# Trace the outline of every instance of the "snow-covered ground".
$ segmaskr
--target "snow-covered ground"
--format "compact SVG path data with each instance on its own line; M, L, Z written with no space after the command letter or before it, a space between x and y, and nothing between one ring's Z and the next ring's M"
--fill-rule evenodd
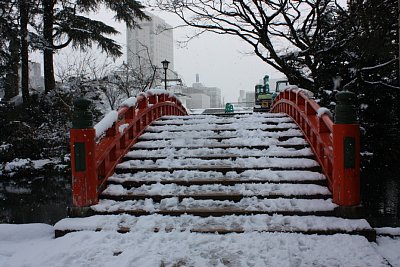
M273 233L251 232L239 234L229 234L223 235L194 233L177 231L167 232L140 231L124 234L120 234L113 231L103 231L99 232L87 231L72 233L57 239L53 238L54 230L52 226L43 224L13 225L2 224L0 228L0 266L5 267L32 266L46 266L59 267L72 266L76 267L83 266L194 266L322 266L389 266L388 261L393 266L400 266L400 238L378 237L377 243L370 243L364 237L339 234L330 236L307 235L284 233Z

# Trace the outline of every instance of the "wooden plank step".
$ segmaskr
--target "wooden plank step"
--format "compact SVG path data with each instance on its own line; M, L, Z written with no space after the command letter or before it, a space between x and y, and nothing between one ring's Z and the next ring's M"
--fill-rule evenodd
M238 183L233 186L226 186L218 184L198 185L182 186L174 184L169 184L165 185L161 184L143 185L137 188L125 188L121 185L115 185L111 184L105 189L101 195L102 199L125 200L143 199L150 198L159 203L164 198L178 197L181 200L185 198L202 199L225 200L239 201L243 198L253 196L260 198L289 198L312 199L327 199L331 197L331 194L327 187L313 184L305 184L301 185L295 184L271 184L267 183L243 184Z
M265 150L274 147L286 148L291 149L300 150L305 148L309 148L309 144L290 144L260 145L253 145L249 144L245 145L218 144L214 145L177 145L172 147L165 145L156 145L153 143L148 144L144 142L139 142L132 147L132 150L140 150L144 151L149 150L155 150L168 148L172 148L177 150L184 149L197 149L201 148L216 149L228 149L232 148L243 149L250 149Z
M182 116L163 116L158 120L184 120L203 119L220 119L219 117L215 115L197 114L190 114L192 115ZM257 114L251 113L249 114L237 114L233 117L236 118L242 118L244 119L249 117L270 118L283 118L288 117L288 115L284 113L259 113Z
M140 141L149 142L153 142L157 140L175 140L185 138L191 138L191 140L214 140L218 142L224 142L222 141L228 142L232 139L240 138L241 136L221 137L222 136L198 137L190 137L190 135L189 135L185 137L171 137L173 136L162 138L164 137L154 137L150 138L146 137L139 137L138 140ZM289 136L276 136L278 137L272 136L266 136L264 137L269 137L279 141L280 142L288 141L289 140L295 137L297 138L301 138L305 139L303 135L293 135ZM245 137L244 137L242 138L247 138Z
M186 157L192 158L198 156L215 156L234 155L237 157L258 157L262 156L269 157L299 157L303 156L306 157L311 156L315 156L310 148L305 148L298 150L294 148L289 148L273 146L262 150L250 148L201 148L186 149L162 148L154 150L148 150L136 149L132 150L125 155L128 157L139 157L146 156L150 158L155 157L165 157L169 156Z
M222 201L226 200L236 202L238 202L245 197L247 197L247 195L231 193L230 194L224 193L217 193L219 192L209 193L208 192L195 194L184 193L177 195L151 195L143 193L144 194L113 195L101 194L98 199L105 199L118 201L135 200L140 200L151 199L156 202L161 202L163 199L168 198L177 197L179 201L188 198L192 198L196 200L218 200ZM267 196L270 199L284 198L288 198L292 199L294 198L301 199L327 199L331 198L331 195L312 194L300 195L285 195L275 194ZM258 194L256 195L251 196L260 199L265 198L264 194Z
M203 125L201 124L216 125L220 126L223 125L227 125L240 123L247 124L257 123L258 124L277 125L281 123L293 123L293 120L289 117L285 117L287 118L263 118L259 120L252 122L247 122L240 119L221 119L209 121L207 120L199 120L183 121L179 120L161 121L155 121L150 125L153 126L179 126L183 125L187 126L192 125Z
M241 130L233 132L234 131L220 131L218 134L213 131L201 130L181 132L162 131L160 132L146 132L139 138L146 139L165 139L184 138L188 137L193 138L217 138L224 137L228 138L243 137L249 138L256 137L271 137L276 138L282 136L293 136L303 137L303 133L297 129L290 129L286 131L273 132L258 130Z
M225 173L231 171L242 172L249 169L260 170L264 169L281 170L303 170L320 171L321 169L317 161L309 159L285 158L276 158L262 157L260 158L239 158L235 161L231 160L205 160L197 158L176 159L170 158L158 160L155 162L151 161L133 160L123 162L117 165L116 170L117 173L126 172L133 172L153 170L153 171L186 170L217 171Z
M272 132L278 132L287 131L291 129L298 129L297 125L293 123L284 123L286 124L268 125L264 125L260 126L254 125L247 125L249 126L242 125L241 129L239 125L237 128L231 127L232 128L222 127L211 127L212 125L203 127L202 130L212 131L217 133L221 132L232 131L236 131L240 129L251 130L260 130ZM199 129L195 127L177 126L173 127L151 126L146 127L146 132L154 132L154 133L166 131L173 132L181 132L194 131Z
M265 155L261 156L243 155L232 154L228 154L226 155L206 155L202 156L194 155L188 155L184 157L187 158L197 158L205 160L226 160L228 159L235 160L239 158L258 158L265 157ZM152 155L128 155L128 154L122 159L122 163L123 162L131 160L152 160L154 161L169 158L181 158L184 156L176 155L166 155L162 156ZM272 156L272 158L276 157L277 158L287 158L300 159L300 158L316 160L314 155L299 156L301 155L279 155L277 156Z
M290 147L300 146L304 146L308 145L305 139L297 137L291 137L287 139L283 137L282 140L266 137L268 138L254 138L246 142L246 139L242 138L233 138L225 140L220 141L213 139L195 139L187 138L177 139L163 140L141 141L135 144L132 149L140 148L144 149L153 148L173 148L177 147L200 148L204 147L213 148L226 146L224 147L228 148L244 146L269 146L290 145Z
M231 186L237 184L239 181L231 179L226 179L222 178L210 179L211 180L199 179L193 179L189 181L183 180L166 180L158 181L153 179L133 180L119 181L111 179L107 181L107 184L120 184L126 188L139 187L143 185L150 185L158 183L163 184L175 184L183 186L200 185L214 184L218 184L226 186ZM327 186L327 180L303 180L301 181L288 181L285 183L296 184L312 184L324 186ZM246 180L244 181L240 181L240 183L245 183L250 184L259 183L261 180ZM279 184L281 182L275 181L267 181L271 183ZM123 175L122 173L118 175Z
M194 120L216 121L223 120L228 120L226 121L234 120L249 119L253 121L261 120L276 119L290 119L290 117L286 114L268 113L258 114L252 113L254 114L241 114L243 115L237 114L236 116L230 117L225 118L207 114L199 115L176 116L165 116L161 117L158 121L186 121L189 123Z
M202 233L217 233L221 234L251 232L255 231L262 232L297 233L327 235L340 233L341 234L348 234L363 235L370 241L375 241L375 232L365 219L344 219L336 217L302 216L284 216L276 214L270 215L237 216L233 215L220 217L209 217L205 218L197 216L187 215L179 217L165 216L156 214L139 217L132 216L125 214L120 215L96 215L85 218L66 218L56 223L54 227L56 232L56 237L60 237L70 232L86 230L93 231L116 231L121 233L134 232L159 232L186 231Z
M288 170L284 171L262 170L247 170L241 173L233 172L224 173L213 171L204 172L200 171L176 170L178 171L170 171L162 172L158 171L130 173L113 174L108 180L109 183L118 184L122 184L126 187L135 187L142 184L151 184L155 183L168 184L172 183L180 185L200 184L212 184L233 185L237 183L258 183L262 182L275 183L288 183L315 184L326 185L326 179L324 175L318 172L304 171L292 171Z
M321 172L321 166L307 167L293 167L289 168L285 167L243 167L221 166L206 165L200 166L193 166L171 167L166 167L146 166L124 167L120 166L115 169L115 173L133 173L140 172L159 171L168 172L166 171L172 172L177 170L198 171L196 170L205 172L210 171L216 171L225 174L229 172L235 172L240 173L249 170L264 170L266 169L275 171L282 170L306 170L314 172Z
M274 199L242 198L239 202L214 200L196 200L191 198L187 198L180 201L177 197L161 199L161 202L155 202L151 199L118 201L106 199L101 199L97 205L91 206L91 209L97 214L119 214L124 213L137 216L150 214L154 213L168 215L177 216L185 214L189 214L203 217L214 216L237 215L265 214L298 215L307 215L334 216L334 212L337 205L333 203L330 198L326 200L320 199L284 199L282 198Z

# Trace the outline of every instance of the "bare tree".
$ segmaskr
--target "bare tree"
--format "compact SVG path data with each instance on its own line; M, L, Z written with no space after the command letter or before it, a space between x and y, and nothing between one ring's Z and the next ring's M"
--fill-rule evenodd
M149 49L147 46L139 42L139 47L138 51L128 51L130 58L137 62L134 64L122 64L118 73L120 76L120 88L126 94L127 98L140 92L143 92L153 87L155 81L160 79L159 68L152 61Z
M98 55L88 52L77 53L77 51L66 55L56 64L56 78L63 84L67 84L72 90L77 91L81 94L86 94L90 92L101 92L102 97L111 109L115 109L122 100L138 94L147 90L152 87L155 79L159 79L159 75L157 66L153 65L147 47L143 50L145 56L140 58L136 67L124 63L117 67L111 57L107 57L99 58Z
M56 78L63 84L69 86L72 90L77 91L82 95L84 94L91 93L101 92L102 97L107 103L110 109L115 109L123 96L123 92L115 85L114 81L109 78L113 76L117 68L114 64L113 60L109 57L101 57L90 52L80 52L74 51L66 55L63 55L63 60L58 61L56 65Z
M300 0L294 1L284 0L258 1L240 0L229 1L217 0L156 0L153 4L161 10L171 12L180 17L186 25L194 27L198 30L194 35L190 36L188 40L204 32L233 35L238 37L250 44L255 54L265 62L287 76L290 83L299 85L306 88L317 90L316 77L318 76L319 60L321 54L328 54L345 45L349 38L339 39L331 38L332 34L342 21L337 19L339 13L345 12L336 0ZM352 29L349 29L350 37Z

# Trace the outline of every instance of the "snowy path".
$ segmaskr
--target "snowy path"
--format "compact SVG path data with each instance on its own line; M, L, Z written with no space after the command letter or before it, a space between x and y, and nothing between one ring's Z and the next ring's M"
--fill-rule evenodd
M289 267L330 266L355 266L378 267L389 266L387 261L382 255L390 259L392 266L400 266L399 258L395 256L400 246L400 239L378 238L378 244L371 243L361 236L352 236L344 234L323 236L319 235L305 235L293 233L278 233L258 232L234 233L223 235L192 233L188 231L155 232L143 230L122 234L112 231L83 231L69 234L53 240L51 225L0 225L0 265L6 267L21 267L25 266L36 267L50 266L55 267L85 267L89 266L110 267L118 266L123 267L138 266L142 267L165 266L232 266L274 267L278 266Z

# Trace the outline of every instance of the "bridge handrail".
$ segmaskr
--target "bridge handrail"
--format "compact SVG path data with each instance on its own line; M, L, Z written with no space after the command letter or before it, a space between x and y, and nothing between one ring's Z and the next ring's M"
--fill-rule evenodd
M360 204L360 146L359 125L356 123L334 123L329 113L317 103L312 97L311 92L291 86L287 88L278 95L274 100L271 106L271 112L280 112L288 114L296 123L302 131L323 170L328 182L328 186L333 195L333 202L341 206L352 206Z
M146 127L155 120L164 115L187 115L186 109L176 96L164 90L150 90L145 93L141 93L135 98L129 99L122 104L118 110L118 115L112 114L106 120L108 121L102 121L103 125L91 127L91 123L86 127L73 127L70 131L71 165L72 173L72 180L73 202L74 206L79 207L89 206L97 203L99 194L104 190L107 178L113 174L115 167L122 158L137 141L139 136L143 133Z

